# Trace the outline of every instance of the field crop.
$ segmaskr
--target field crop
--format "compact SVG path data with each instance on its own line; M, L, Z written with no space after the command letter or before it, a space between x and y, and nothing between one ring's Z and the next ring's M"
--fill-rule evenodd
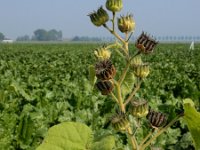
M49 128L61 122L70 121L83 122L92 128L96 135L108 132L105 124L108 116L115 110L114 103L109 97L105 97L99 94L96 89L91 86L88 79L88 66L95 62L93 55L94 48L100 46L100 44L88 44L81 44L1 44L0 47L0 149L5 150L28 149L28 150L35 149L42 141ZM186 98L190 98L194 100L198 110L200 110L200 45L195 45L195 50L189 50L189 44L160 44L155 50L153 54L149 55L144 58L151 63L151 73L148 78L143 82L141 90L136 94L144 96L149 102L151 107L167 114L172 118L177 113L182 111L182 99ZM154 147L161 147L164 149L193 149L191 138L186 126L176 123L167 133L160 136L154 144ZM113 63L118 65L117 71L120 72L124 65L123 59L120 59L117 52L113 51ZM145 129L141 129L136 133L142 138L145 134ZM133 45L130 45L130 50L133 54L135 50ZM124 139L120 144L126 145L128 140ZM115 133L120 137L125 137L120 133Z

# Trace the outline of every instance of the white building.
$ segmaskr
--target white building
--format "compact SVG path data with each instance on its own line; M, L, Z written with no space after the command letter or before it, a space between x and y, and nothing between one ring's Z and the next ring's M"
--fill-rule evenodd
M13 43L13 40L9 39L6 39L2 40L2 43Z

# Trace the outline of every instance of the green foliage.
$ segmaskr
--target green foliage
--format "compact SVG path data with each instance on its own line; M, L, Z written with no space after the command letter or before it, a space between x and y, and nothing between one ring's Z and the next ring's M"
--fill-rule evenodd
M8 150L22 149L33 150L42 142L49 128L57 124L68 121L75 121L85 123L91 128L96 136L99 131L105 124L111 113L115 111L114 103L110 97L104 97L92 89L88 81L89 77L88 65L94 63L93 50L100 44L90 44L85 44L1 44L0 47L0 145L2 150ZM196 45L194 51L188 52L189 45L183 44L160 44L156 50L156 54L148 55L144 60L148 62L152 62L151 67L151 72L141 86L141 90L137 93L137 97L142 97L150 102L150 106L167 114L173 118L181 109L182 103L182 99L189 97L194 100L197 110L199 110L200 88L200 80L199 75L200 69L200 65L199 61L200 57L200 45ZM169 131L163 134L154 144L158 147L166 149L168 148L175 149L192 149L192 139L188 135L188 127L182 123L176 123ZM113 61L118 73L124 66L124 62L117 52L111 47ZM139 141L148 133L145 123L136 133ZM123 148L127 146L127 139L119 140L119 145ZM32 128L25 128L24 131L19 128L23 121ZM133 45L130 45L130 50L134 53ZM125 136L115 133L120 138ZM110 126L107 127L105 131L110 130ZM130 84L129 89L134 85ZM26 138L23 138L23 131Z
M190 131L194 141L195 147L197 150L200 149L200 137L199 139L200 131L200 113L198 112L197 111L194 106L195 106L193 101L190 99L185 99L184 102L184 119L187 123L189 130Z
M51 149L58 150L75 150L79 149L81 150L90 149L93 137L92 132L86 125L79 123L68 122L64 122L64 123L57 125L56 125L51 128L50 128L44 141L37 149L38 150L47 150Z
M81 123L69 122L65 122L58 125L56 125L49 129L48 133L43 142L37 149L38 150L70 150L78 150L76 149L85 150L112 150L115 145L115 141L113 136L107 136L97 141L93 142L93 134L90 128L85 125Z

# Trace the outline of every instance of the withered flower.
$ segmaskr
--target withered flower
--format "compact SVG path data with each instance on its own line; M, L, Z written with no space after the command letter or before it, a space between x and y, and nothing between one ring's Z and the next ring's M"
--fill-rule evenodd
M146 34L143 32L142 33L137 40L135 44L135 45L139 50L141 52L147 54L153 52L153 50L158 43L156 40L150 37Z
M103 81L98 81L96 84L96 88L97 86L98 90L100 90L102 95L107 95L111 93L114 87L113 83L111 81L107 80Z
M130 124L126 116L123 112L119 112L115 114L111 119L111 123L114 129L118 131L124 131L128 128Z
M95 69L96 73L96 77L101 80L108 80L114 78L114 77L116 74L116 70L114 66L110 60L103 60L105 61L101 61L96 64Z
M151 125L153 128L157 128L161 127L165 125L167 121L167 116L165 114L158 112L156 112L152 110L151 109L146 117L149 121Z

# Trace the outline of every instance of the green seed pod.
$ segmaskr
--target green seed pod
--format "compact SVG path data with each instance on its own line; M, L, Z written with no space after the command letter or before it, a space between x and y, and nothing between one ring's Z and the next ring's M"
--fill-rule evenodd
M94 25L99 27L99 26L103 25L109 20L109 16L107 12L106 13L106 9L105 11L102 6L96 11L98 12L94 11L94 12L89 14L88 16L90 17L91 21Z
M143 100L137 101L133 100L135 101L131 101L130 110L130 114L135 117L140 118L145 117L148 113L148 108L149 110L147 101Z
M129 126L130 125L128 120L125 114L121 112L120 112L116 114L112 117L111 122L112 125L115 130L120 131L125 131Z
M158 43L155 39L151 38L143 32L142 33L137 40L135 45L139 50L141 52L147 54L153 52L153 50Z
M167 121L167 116L159 112L156 112L152 110L151 109L146 117L149 121L151 125L153 128L157 128L161 127L165 125Z
M111 93L114 87L114 86L112 82L108 80L104 80L106 81L100 81L96 83L96 88L97 86L98 90L100 90L102 95L107 95Z
M103 60L105 61L101 61L96 64L95 69L96 73L96 77L101 80L106 80L113 79L116 74L116 70L114 66L110 60Z
M131 66L134 67L139 65L143 65L141 64L143 63L140 55L138 55L134 57L131 61Z
M146 78L148 75L150 71L149 69L149 65L147 64L140 64L142 65L138 65L133 67L135 76L141 78Z
M124 16L120 16L122 17L118 18L118 29L123 33L127 33L133 31L135 28L135 23L133 19L133 16L129 14L130 15Z
M111 11L114 12L118 12L122 9L123 5L122 0L107 0L106 3L106 8Z
M111 53L107 48L103 46L104 47L102 47L98 49L94 52L96 58L101 61L108 60L110 58L111 54Z

